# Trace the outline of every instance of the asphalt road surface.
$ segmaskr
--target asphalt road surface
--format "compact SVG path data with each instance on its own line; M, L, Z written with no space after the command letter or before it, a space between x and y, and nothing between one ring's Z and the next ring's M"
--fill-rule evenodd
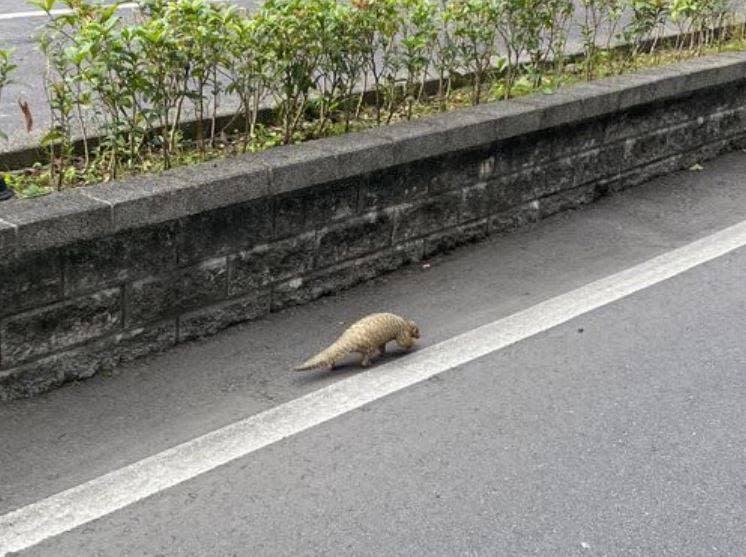
M229 330L203 342L186 345L36 399L0 405L0 548L26 556L286 555L741 556L746 552L746 154L737 152L705 164L702 172L681 172L521 230L400 271L338 295ZM424 336L416 352L390 355L366 373L351 365L334 372L293 373L288 369L327 344L351 319L384 309L417 319Z

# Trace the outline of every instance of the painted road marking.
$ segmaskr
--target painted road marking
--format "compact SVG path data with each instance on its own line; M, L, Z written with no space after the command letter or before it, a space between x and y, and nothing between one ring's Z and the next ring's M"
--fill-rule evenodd
M0 20L8 20L38 17L44 17L48 15L47 12L40 10L30 11L16 12L0 14ZM73 10L65 8L56 9L50 10L49 15L66 15L74 12ZM133 9L139 6L137 2L122 3L117 9Z
M0 13L0 21L4 20L8 20L28 18L43 17L48 16L47 12L40 10L35 10L29 11L4 13ZM54 16L72 14L73 10L68 8L50 9L49 15ZM138 2L127 2L119 5L117 9L122 10L134 9L138 7ZM212 0L218 4L229 0Z
M22 550L116 511L281 440L304 431L395 392L485 355L499 350L661 282L746 245L746 221L638 265L419 351L399 360L387 363L202 436L7 514L0 517L0 553Z

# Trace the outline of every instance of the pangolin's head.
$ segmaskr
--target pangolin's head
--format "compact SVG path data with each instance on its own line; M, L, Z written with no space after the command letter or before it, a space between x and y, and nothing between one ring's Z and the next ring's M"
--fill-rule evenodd
M421 338L420 337L420 332L418 327L416 323L410 320L406 320L409 328L409 332L412 338L417 339Z

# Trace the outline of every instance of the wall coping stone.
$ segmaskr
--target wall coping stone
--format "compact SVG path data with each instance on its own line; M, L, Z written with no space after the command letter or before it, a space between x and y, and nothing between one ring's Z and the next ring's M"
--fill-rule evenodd
M551 94L538 93L516 99L463 108L416 120L267 150L170 170L157 175L142 175L55 193L36 199L15 199L0 203L0 257L10 257L110 234L132 228L160 223L235 204L285 193L389 167L484 145L549 128L580 121L746 79L746 52L728 52L568 87Z

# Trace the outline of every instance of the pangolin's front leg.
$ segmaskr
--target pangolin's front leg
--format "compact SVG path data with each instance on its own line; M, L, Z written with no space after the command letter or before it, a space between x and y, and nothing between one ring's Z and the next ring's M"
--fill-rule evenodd
M403 331L397 335L396 341L399 346L404 349L407 350L411 349L414 345L414 340L409 332Z
M365 351L361 351L360 353L361 357L360 364L361 367L367 367L370 365L372 356L374 355L374 350L367 350Z

